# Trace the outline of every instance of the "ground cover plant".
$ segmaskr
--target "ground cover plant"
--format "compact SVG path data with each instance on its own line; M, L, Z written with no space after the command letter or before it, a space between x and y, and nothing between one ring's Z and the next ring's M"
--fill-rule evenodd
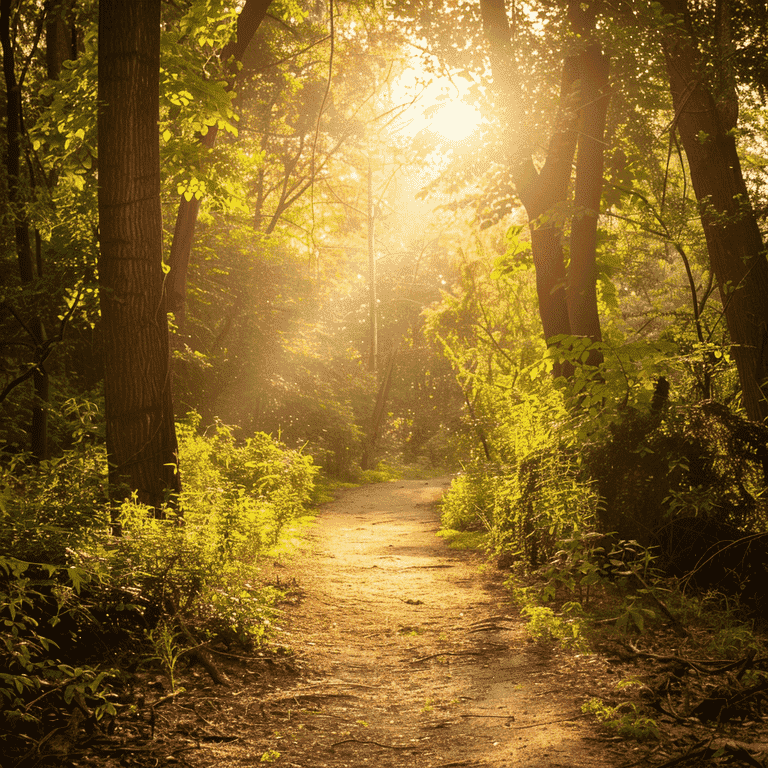
M187 486L175 505L161 517L129 498L114 515L101 487L105 457L102 449L84 441L55 461L3 467L2 602L2 740L4 756L15 764L35 764L45 758L61 760L82 735L108 730L128 706L125 696L140 674L161 672L161 691L171 696L178 693L178 673L194 656L214 680L222 676L206 648L213 643L251 653L267 638L281 591L264 583L263 559L307 513L317 470L310 457L286 448L262 433L238 443L230 429L220 424L208 436L199 432L199 417L193 415L180 426L180 460L187 469ZM119 523L119 536L114 533L113 519Z

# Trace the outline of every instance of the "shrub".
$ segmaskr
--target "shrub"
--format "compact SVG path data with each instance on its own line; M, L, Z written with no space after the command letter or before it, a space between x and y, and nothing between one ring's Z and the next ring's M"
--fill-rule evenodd
M75 568L64 569L51 565L41 566L0 555L0 670L0 712L0 745L5 744L3 751L12 751L10 741L36 742L52 730L87 718L96 722L117 712L107 697L109 690L107 683L110 671L85 662L72 645L73 628L89 620L87 607L76 599L82 585L90 580L89 573Z
M316 470L310 456L286 448L263 433L237 443L230 429L218 424L212 436L198 434L199 419L194 415L178 428L185 485L178 510L167 509L166 519L157 519L150 510L130 499L121 505L122 537L110 534L110 512L104 491L106 464L104 449L83 439L58 459L34 464L19 456L0 465L0 702L0 750L17 755L56 728L73 725L75 732L85 717L93 723L116 713L109 697L110 665L119 665L126 649L160 660L168 668L180 638L188 639L189 628L244 643L261 642L275 612L276 591L261 585L256 570L260 558L277 544L288 527L303 513L312 495Z
M495 432L499 460L493 461L477 458L467 465L464 472L454 481L443 503L442 527L460 530L488 529L490 547L495 553L509 552L522 557L534 567L554 555L556 542L587 526L596 513L598 500L593 484L581 474L579 455L561 444L557 417L565 418L560 393L551 391L542 393L542 400L532 397L522 398L516 403L506 405Z

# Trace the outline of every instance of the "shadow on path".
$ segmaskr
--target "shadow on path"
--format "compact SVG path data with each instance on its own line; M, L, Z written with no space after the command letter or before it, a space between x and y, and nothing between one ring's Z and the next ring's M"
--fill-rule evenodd
M482 573L476 555L452 550L437 536L438 514L435 504L449 484L448 477L428 481L401 481L350 490L323 507L312 535L312 547L281 571L281 578L294 580L303 597L283 616L284 643L294 652L290 664L297 674L262 687L259 694L235 693L229 703L241 735L236 742L210 745L193 765L250 766L270 762L294 768L412 768L613 767L623 762L579 712L580 704L589 696L598 659L577 656L531 643L500 579Z

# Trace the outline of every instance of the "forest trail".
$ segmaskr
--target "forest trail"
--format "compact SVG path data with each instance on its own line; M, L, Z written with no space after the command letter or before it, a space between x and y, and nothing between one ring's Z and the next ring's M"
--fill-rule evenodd
M482 573L476 555L451 549L436 534L440 517L435 504L449 484L448 477L427 481L399 481L348 490L322 508L311 538L311 547L279 570L281 581L296 584L298 597L281 618L282 641L292 654L249 671L232 690L193 707L203 723L216 724L220 739L211 738L184 756L188 765L240 767L272 762L293 768L411 768L614 767L623 762L580 712L580 705L589 694L600 695L593 675L604 662L531 643L498 574Z

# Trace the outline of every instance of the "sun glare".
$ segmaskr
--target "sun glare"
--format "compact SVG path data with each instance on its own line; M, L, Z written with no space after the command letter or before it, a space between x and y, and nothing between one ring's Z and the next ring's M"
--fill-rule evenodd
M431 130L446 139L453 142L460 142L466 139L475 131L482 117L476 108L462 101L451 101L440 107L435 111L430 123Z
M391 94L397 104L411 104L402 114L398 129L404 135L414 137L418 134L427 135L432 133L433 139L441 139L445 142L456 144L464 142L475 132L482 121L481 113L465 97L470 86L469 82L460 77L449 78L437 76L422 69L415 57L412 67L407 68L393 85Z

